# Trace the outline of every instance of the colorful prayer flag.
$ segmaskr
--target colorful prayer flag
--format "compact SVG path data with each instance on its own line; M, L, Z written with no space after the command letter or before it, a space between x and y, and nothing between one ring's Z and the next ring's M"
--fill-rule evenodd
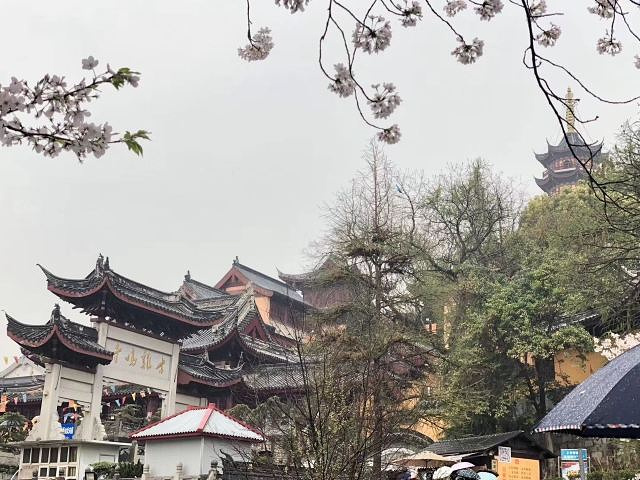
M5 365L8 364L9 360L9 357L7 356L5 356L3 357Z
M120 407L120 401L116 399L115 402L118 407Z
M19 357L17 356L12 357L14 358L16 364L20 363L19 362Z

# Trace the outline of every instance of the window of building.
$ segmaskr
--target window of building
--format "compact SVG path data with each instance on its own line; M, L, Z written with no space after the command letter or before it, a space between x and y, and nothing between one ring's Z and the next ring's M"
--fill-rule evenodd
M23 463L40 464L35 466L36 471L41 480L59 477L66 478L70 480L74 480L77 473L77 465L68 465L68 463L73 463L77 462L77 447L74 446L70 447L48 447L24 449L22 455Z

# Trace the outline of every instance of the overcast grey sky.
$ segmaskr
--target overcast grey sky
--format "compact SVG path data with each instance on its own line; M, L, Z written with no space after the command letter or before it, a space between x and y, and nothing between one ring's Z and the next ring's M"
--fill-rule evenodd
M22 147L0 150L0 307L23 322L40 323L47 319L56 298L47 292L37 261L62 276L81 277L90 271L99 252L109 256L114 270L159 289L175 290L188 268L196 279L213 283L225 273L236 254L246 264L272 275L276 268L297 273L310 264L303 250L323 229L321 210L363 165L361 154L373 132L361 123L351 103L327 91L327 82L317 68L317 43L325 1L312 0L307 12L293 16L269 0L254 1L254 25L272 27L276 47L267 61L247 63L237 58L237 47L246 44L244 3L237 0L139 0L96 2L59 0L3 2L1 84L15 75L33 81L45 73L63 74L74 80L82 75L80 60L89 55L116 66L128 66L143 72L140 87L116 92L105 88L103 97L93 105L94 121L108 121L118 130L145 128L154 134L141 160L120 147L111 148L103 158L80 165L72 155L47 160ZM391 48L360 65L364 83L395 82L404 101L392 119L403 129L402 141L386 151L398 166L435 173L448 164L482 156L506 175L518 179L529 194L539 194L532 177L542 171L531 152L545 149L545 139L558 142L560 131L521 60L526 39L519 10L507 3L504 13L491 22L479 22L474 14L460 24L464 33L485 39L485 54L476 65L462 66L449 54L456 45L449 32L429 17L414 29L395 27ZM568 15L556 20L564 29L559 46L550 51L611 96L622 97L638 93L639 72L632 67L633 47L630 41L616 59L596 55L594 45L606 26L586 11L587 1L549 1L550 6L566 7ZM584 99L579 108L587 115L600 115L600 120L587 128L590 138L613 142L618 125L637 114L637 105L609 108ZM7 355L18 351L6 336L2 317L0 347ZM562 78L558 84L564 90L570 83ZM64 314L70 314L70 306L62 304Z

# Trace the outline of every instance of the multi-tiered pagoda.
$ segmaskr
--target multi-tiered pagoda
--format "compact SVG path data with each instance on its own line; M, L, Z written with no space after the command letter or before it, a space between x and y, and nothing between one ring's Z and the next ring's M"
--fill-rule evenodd
M565 187L574 185L587 176L586 171L598 165L602 160L602 142L598 143L587 144L575 128L575 109L576 101L570 88L567 92L566 104L567 108L566 115L566 134L558 145L552 145L547 142L547 153L535 154L536 159L545 167L542 178L534 178L537 184L547 195L553 195Z

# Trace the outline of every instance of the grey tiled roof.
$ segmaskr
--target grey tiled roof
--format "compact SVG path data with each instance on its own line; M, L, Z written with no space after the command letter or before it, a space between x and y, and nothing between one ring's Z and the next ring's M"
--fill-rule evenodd
M577 133L569 132L568 136L574 151L580 159L589 159L592 155L597 161L602 153L603 143L598 143L586 144ZM547 142L547 152L539 154L535 154L536 159L546 167L555 159L573 155L564 136L558 145L552 145Z
M196 301L191 300L182 295L180 291L168 293L147 286L127 278L111 270L108 259L104 260L100 257L94 269L83 279L67 279L56 276L44 268L40 267L46 276L49 290L64 299L74 304L105 289L110 290L115 294L144 308L148 308L155 312L163 312L172 318L184 321L192 325L211 325L219 321L226 312L227 308L235 302L235 297L220 292L219 296L209 295ZM213 287L204 286L201 284L197 286L200 295L207 289L214 290ZM196 284L191 280L188 288L195 288Z
M195 280L188 273L185 277L184 281L178 291L183 294L186 295L195 302L214 299L225 298L229 296L227 293L214 287Z
M469 437L457 439L446 440L430 444L425 450L441 455L450 455L471 453L478 452L485 452L492 449L521 435L525 435L523 431L514 431L510 432L489 435Z
M222 321L212 327L206 328L192 334L182 340L182 350L185 352L194 352L212 348L224 341L232 334L245 332L246 328L259 316L253 295L251 291L247 291L239 296L234 296L234 303L229 307Z
M262 365L253 368L249 371L243 373L242 378L245 384L249 389L259 391L282 390L292 390L303 389L304 385L302 371L298 365L287 363Z
M113 353L98 344L98 332L93 328L70 321L60 313L60 307L56 305L48 322L44 325L28 325L19 322L7 314L7 334L22 347L34 353L42 353L47 350L47 354L52 355L47 349L47 343L55 342L62 343L65 347L84 355L95 356L101 359L100 363L110 363Z
M298 302L303 302L303 297L292 287L281 281L266 275L251 268L241 264L238 262L234 262L234 267L238 269L245 277L255 285L282 295Z
M225 369L219 368L206 359L201 357L184 354L180 354L179 366L180 370L186 373L192 377L204 381L205 383L217 386L225 386L239 382L241 378L241 368L231 369Z

